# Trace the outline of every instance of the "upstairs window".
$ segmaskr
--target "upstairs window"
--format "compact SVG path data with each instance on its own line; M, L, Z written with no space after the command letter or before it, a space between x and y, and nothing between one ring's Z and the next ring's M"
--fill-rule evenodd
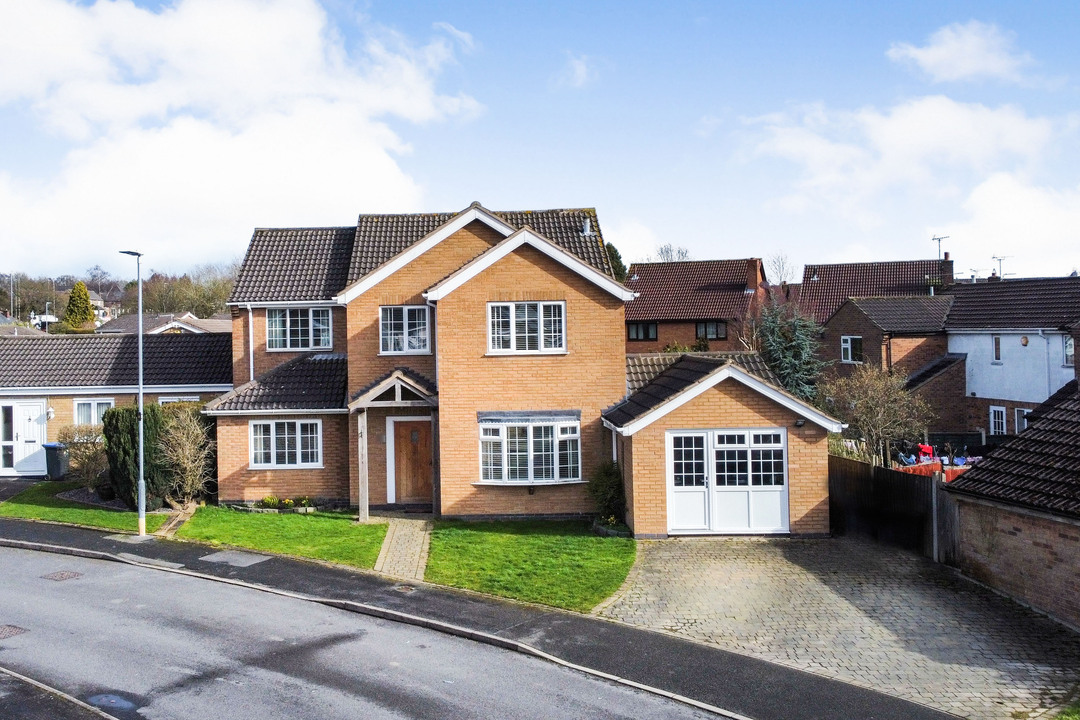
M302 309L267 309L267 345L269 350L291 350L332 349L331 313L329 308L306 308Z
M655 341L657 338L657 323L628 323L627 326L628 339L632 341Z
M1001 363L1002 359L1001 344L1001 336L995 334L992 338L992 362L997 363Z
M705 321L696 323L696 339L715 340L722 340L727 338L727 331L726 322L722 321Z
M1064 336L1063 343L1064 365L1067 366L1075 366L1075 349L1074 338L1071 336Z
M841 336L841 363L861 363L864 361L863 348L863 344L861 336Z
M380 354L430 354L429 311L428 306L390 306L380 308Z
M488 303L489 351L493 353L565 353L565 302L520 302L516 303Z

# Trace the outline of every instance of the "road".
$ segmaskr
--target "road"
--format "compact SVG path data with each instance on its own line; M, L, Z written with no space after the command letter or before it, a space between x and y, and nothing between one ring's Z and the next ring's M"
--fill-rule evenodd
M641 691L613 684L531 657L432 632L240 587L104 561L0 548L3 577L0 598L0 665L99 706L118 718L217 720L222 717L293 718L635 718L700 718L716 716ZM0 715L9 716L21 694L0 694Z

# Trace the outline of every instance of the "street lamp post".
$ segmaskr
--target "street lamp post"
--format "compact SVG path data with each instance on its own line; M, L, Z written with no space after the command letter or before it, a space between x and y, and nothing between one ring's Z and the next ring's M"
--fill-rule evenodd
M44 331L48 334L49 314L49 308L52 303L50 301L46 301L45 306L45 326Z
M142 253L129 250L120 253L136 257L137 264L138 312L138 394L137 409L139 432L138 442L139 452L138 507L138 536L146 536L145 506L144 426L143 410L144 406L143 347L143 305L141 275L141 261Z

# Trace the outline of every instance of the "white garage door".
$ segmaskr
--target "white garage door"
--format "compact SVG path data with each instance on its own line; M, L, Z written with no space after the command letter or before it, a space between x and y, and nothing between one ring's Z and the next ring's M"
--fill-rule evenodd
M786 453L786 431L782 428L760 429L724 429L693 431L668 431L667 436L668 500L669 534L738 533L788 533L788 493Z

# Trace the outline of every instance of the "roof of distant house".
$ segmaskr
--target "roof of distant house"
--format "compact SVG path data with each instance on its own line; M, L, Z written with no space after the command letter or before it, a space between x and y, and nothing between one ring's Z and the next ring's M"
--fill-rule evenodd
M183 313L155 314L143 313L143 332L147 334L157 334L172 329L182 332L232 333L231 315L215 315L208 319L201 319L189 312ZM128 313L103 324L94 331L100 334L127 334L138 333L138 313Z
M939 289L953 282L952 261L948 259L811 265L806 265L799 295L799 307L803 313L811 316L820 323L826 322L848 298L898 296L931 295L931 286Z
M1073 518L1080 518L1080 392L1077 381L1072 380L1027 416L1028 427L1017 436L996 447L979 463L949 484L951 490L965 494Z
M17 325L13 323L4 323L0 322L0 336L42 336L48 334L43 331L33 327Z
M943 330L953 300L952 296L925 296L877 297L850 298L849 302L863 312L869 320L886 333L903 334L932 334Z
M251 412L266 412L304 410L343 410L347 407L346 399L348 372L347 355L338 353L308 353L286 362L253 381L243 385L207 404L205 409L208 414Z
M1013 279L977 284L954 285L946 291L955 299L945 326L949 330L974 329L1010 329L1042 328L1065 329L1080 320L1080 277L1068 277Z
M331 300L348 287L456 217L460 212L420 214L360 215L354 227L256 229L230 297L229 303ZM516 229L529 226L538 234L608 275L612 273L594 208L526 211L490 211L492 215Z
M911 373L906 381L905 388L910 391L915 390L941 374L956 364L966 360L967 353L947 353L930 361Z
M780 386L779 380L758 353L745 351L710 351L686 353L667 353L663 352L631 354L626 355L627 388L630 393L638 391L683 357L702 358L712 361L731 362L750 373L773 385Z
M138 384L138 335L102 335L90 334L0 338L0 388L36 388L133 386ZM230 385L232 381L232 336L221 334L163 334L144 336L144 384L149 386L176 385Z
M724 319L742 320L747 315L756 287L748 287L750 264L755 262L760 266L760 259L750 259L635 263L629 268L625 285L640 296L626 304L626 321L654 321Z

